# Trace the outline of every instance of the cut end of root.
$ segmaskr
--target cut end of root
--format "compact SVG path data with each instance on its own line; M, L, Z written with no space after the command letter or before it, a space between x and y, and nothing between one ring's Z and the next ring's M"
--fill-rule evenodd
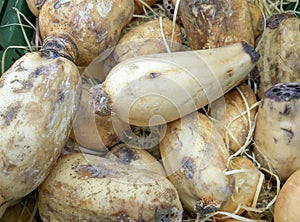
M110 104L111 102L109 97L107 93L106 94L102 87L102 84L98 84L90 88L89 93L89 94L91 97L90 103L94 112L99 115L102 116L107 116L111 115L111 111L112 109Z
M259 59L260 58L260 54L251 46L246 42L244 41L242 41L242 45L246 53L248 53L251 59L252 63L256 63Z
M267 98L280 102L286 101L290 101L294 99L299 99L300 97L300 82L291 82L289 83L283 83L277 84L266 91L264 97Z

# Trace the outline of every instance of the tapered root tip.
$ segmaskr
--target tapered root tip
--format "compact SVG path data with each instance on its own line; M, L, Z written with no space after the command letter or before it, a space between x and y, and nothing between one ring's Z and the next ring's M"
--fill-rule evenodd
M252 64L253 63L256 63L259 59L260 58L260 54L251 46L246 42L244 41L242 41L242 45L246 53L248 53L251 59Z
M111 101L107 93L106 94L102 87L102 84L98 84L90 88L89 92L90 98L91 96L90 105L92 106L94 113L95 113L101 116L107 116L111 115L111 111L112 109L111 104L110 106Z
M280 83L268 89L265 94L264 97L267 98L280 102L286 101L290 101L294 99L299 99L300 97L300 82L292 82L290 83Z

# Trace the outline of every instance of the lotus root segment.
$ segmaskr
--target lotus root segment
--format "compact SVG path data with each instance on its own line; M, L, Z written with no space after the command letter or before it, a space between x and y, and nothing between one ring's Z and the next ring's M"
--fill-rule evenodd
M247 0L209 0L205 1L181 0L179 6L179 12L181 20L186 32L190 45L191 49L196 50L206 48L215 48L239 42L244 41L254 47L254 34L252 24L252 20ZM174 4L177 0L173 0Z
M300 140L300 117L299 113L300 107L300 82L295 82L293 83L280 83L270 88L264 95L259 106L255 132L254 135L255 144L254 149L257 159L263 167L266 167L270 169L279 176L282 181L285 181L296 169L300 168L300 152L299 148Z
M0 142L0 151L1 155L0 164L0 200L2 196L6 202L23 197L38 187L43 181L49 173L61 152L68 138L73 120L78 107L81 89L81 81L78 69L73 63L66 59L61 57L54 57L50 52L50 55L39 52L32 52L26 54L14 63L12 67L3 74L0 80L0 127L1 131Z
M132 19L134 4L132 0L109 0L105 1L95 0L79 0L67 1L47 0L40 11L39 18L39 25L41 34L43 38L50 37L62 38L65 41L73 45L73 52L76 65L85 66L102 54L107 55L106 50L111 50L117 43L119 39L121 31L130 21ZM56 45L48 45L49 50Z
M300 19L289 14L276 14L267 19L267 26L259 47L258 51L261 57L252 73L253 78L257 83L258 89L257 94L260 99L268 89L278 83L291 82L295 82L300 81Z
M166 132L160 143L160 149L163 164L170 180L176 188L180 196L182 202L185 209L191 212L198 213L200 217L204 217L213 212L217 211L230 197L233 191L233 182L231 177L226 175L229 152L225 147L220 134L217 128L209 118L202 113L194 112L180 119L167 124Z
M180 222L182 218L182 208L177 191L168 179L156 173L146 170L138 169L102 157L86 154L79 153L62 156L59 160L49 176L39 188L39 212L43 221L115 221L169 221Z

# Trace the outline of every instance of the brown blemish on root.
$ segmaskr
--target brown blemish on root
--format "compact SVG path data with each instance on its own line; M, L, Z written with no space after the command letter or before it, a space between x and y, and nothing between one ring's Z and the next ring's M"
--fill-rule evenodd
M231 78L233 75L233 71L234 70L230 69L226 71L225 75L227 78Z
M7 106L7 110L3 113L1 114L0 112L0 117L4 119L4 122L6 126L9 126L11 122L15 119L18 114L19 110L20 110L20 106L19 105L11 104L8 108Z
M15 93L22 93L29 92L32 87L33 87L33 83L29 80L21 81L15 80L17 83L18 81L21 85L21 87L11 90ZM14 81L11 82L12 84Z
M135 160L138 160L139 159L135 151L125 146L124 146L120 148L117 152L113 153L121 162L128 165L131 162Z
M66 92L59 92L58 94L59 100L58 98L57 104L61 105L61 103L62 105L65 99Z
M90 103L95 113L101 116L107 116L111 114L112 107L111 106L111 101L108 94L104 91L103 86L101 83L90 88L89 93L89 94L91 97Z
M290 111L292 107L288 104L285 104L284 109L282 112L278 112L282 115L289 115Z
M177 196L177 194L175 190L170 188L166 188L164 192L160 195L159 196L163 197L161 198L167 201L167 203L171 203L175 201L173 200L176 200Z
M290 143L294 136L294 132L292 130L284 128L279 128L286 133L288 140L288 145Z
M271 16L266 22L266 26L271 29L276 29L282 21L286 19L286 18L293 17L292 14L284 13L280 13L282 14L276 14Z
M212 213L216 211L221 207L222 203L221 201L213 200L213 198L204 198L198 201L197 202L195 206L195 211L199 214L200 218L206 217L207 215Z
M15 67L14 65L14 71L16 72L20 72L28 70L23 66L24 61L20 61Z
M105 178L110 176L115 175L115 171L114 171L110 169L95 167L89 164L87 165L79 165L75 171L79 176L80 179L95 178Z
M47 73L46 71L47 71L46 67L42 66L40 67L39 67L34 71L31 73L31 77L34 78L36 78Z

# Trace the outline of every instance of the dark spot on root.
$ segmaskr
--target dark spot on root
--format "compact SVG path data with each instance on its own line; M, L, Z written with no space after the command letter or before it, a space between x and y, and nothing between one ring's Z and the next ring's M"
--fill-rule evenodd
M33 83L29 80L22 81L16 80L10 82L12 85L14 82L18 82L21 86L22 87L17 87L13 89L13 92L16 93L24 93L30 91L30 90L33 86Z
M277 144L278 143L278 139L274 138L273 137L274 144Z
M20 61L17 65L16 63L16 67L15 65L14 68L15 72L20 72L28 70L22 65L24 65L24 61Z
M60 105L64 102L66 92L59 92L58 94L59 98L57 103Z
M149 74L150 79L151 78L155 78L159 76L161 74L157 73L152 72L152 73Z
M120 147L117 151L113 153L116 157L118 157L121 162L125 164L129 164L130 162L138 159L138 157L133 149L131 149L126 146L121 146L123 147Z
M39 76L47 73L47 69L46 68L42 66L43 67L38 67L36 70L31 73L31 77L34 78L40 77Z
M291 108L292 107L288 104L286 104L283 111L278 113L282 114L280 115L289 115Z
M244 41L242 41L242 45L244 49L246 52L247 53L248 53L251 59L252 63L256 63L259 60L260 56L260 55L254 48Z
M286 133L288 139L288 143L290 143L294 136L294 132L292 130L284 128L279 128Z
M287 18L292 17L292 15L287 13L282 13L280 14L276 14L271 16L266 22L266 26L271 29L273 29L277 28L282 21Z
M9 126L11 122L15 119L20 109L20 106L18 105L10 105L7 109L7 111L1 114L0 112L0 117L4 119L4 121L5 125Z
M231 69L229 70L227 70L225 75L230 78L231 78L233 74L233 70Z
M100 168L93 166L89 164L87 165L79 165L75 171L79 176L79 178L83 179L90 178L105 178L108 176L113 175L115 174L113 170L104 168Z
M289 83L280 83L268 89L264 95L265 98L268 98L278 102L289 101L300 98L300 82L293 82ZM285 107L285 109L282 113L287 115L290 109L289 107Z
M190 157L186 157L182 159L181 168L184 174L187 179L192 179L195 172L195 165L194 161L189 158Z

